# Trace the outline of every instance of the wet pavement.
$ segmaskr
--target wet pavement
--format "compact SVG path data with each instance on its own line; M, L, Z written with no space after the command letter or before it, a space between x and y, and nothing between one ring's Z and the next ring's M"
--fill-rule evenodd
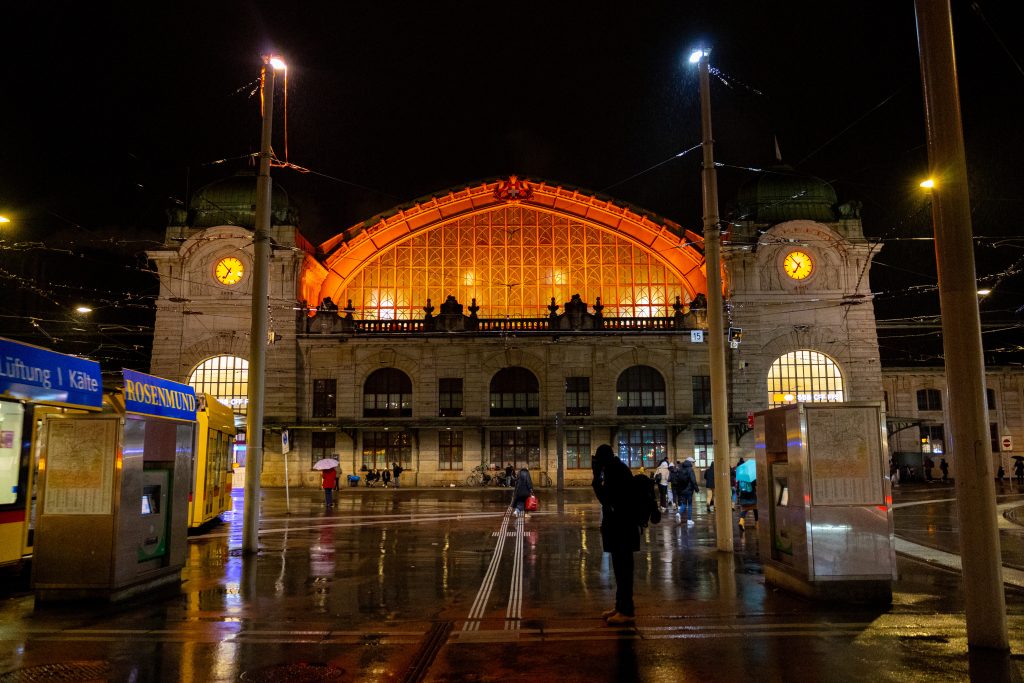
M510 516L508 490L492 489L345 489L335 509L324 511L319 491L292 490L289 515L282 490L264 490L259 556L241 557L241 498L222 524L190 538L181 590L121 605L71 605L36 609L33 597L10 581L0 600L0 681L75 680L144 681L690 681L1015 681L1024 679L1024 590L1007 585L1007 609L1012 647L1010 655L968 654L958 573L901 553L892 606L879 608L815 602L765 586L754 532L736 533L735 554L719 553L701 496L693 528L676 522L673 514L651 529L636 560L637 626L611 629L598 616L615 602L610 562L600 548L599 509L589 488L539 492L542 508L527 519ZM894 493L897 536L919 547L955 553L957 530L953 487L935 484L900 488ZM1024 569L1024 529L1013 522L1024 495L1007 489L998 499L1009 517L1000 523L1005 563Z

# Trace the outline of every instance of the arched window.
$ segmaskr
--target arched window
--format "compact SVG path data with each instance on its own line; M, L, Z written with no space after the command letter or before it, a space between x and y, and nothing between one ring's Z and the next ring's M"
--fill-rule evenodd
M232 409L239 415L245 415L247 411L248 371L248 361L239 357L227 355L219 355L207 359L198 364L191 372L187 383L195 389L197 393L208 393Z
M535 375L527 369L520 367L509 367L501 370L492 377L490 384L490 416L539 416L539 383Z
M372 372L365 381L363 394L364 398L363 417L411 417L412 383L409 377L402 371L392 368L384 368Z
M942 398L941 391L937 389L922 389L917 391L917 398L918 410L925 411L937 411L942 410Z
M845 384L840 368L831 358L824 354L809 350L800 350L783 354L770 367L767 379L768 400L769 408L796 402L841 402L845 400Z
M666 415L666 402L665 383L661 374L653 368L648 366L639 365L628 368L620 374L616 386L616 395L617 415Z

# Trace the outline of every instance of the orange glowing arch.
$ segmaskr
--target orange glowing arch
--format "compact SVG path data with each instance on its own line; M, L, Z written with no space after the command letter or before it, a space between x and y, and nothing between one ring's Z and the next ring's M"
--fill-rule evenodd
M577 292L592 306L599 295L608 315L668 315L676 296L686 302L707 289L702 237L666 220L610 200L560 186L511 179L485 182L421 200L360 224L321 245L326 272L306 270L304 291L314 290L319 279L319 300L329 297L341 307L352 297L357 317L421 317L427 297L437 306L450 294L467 304L476 297L483 317L544 316L551 296L561 305Z

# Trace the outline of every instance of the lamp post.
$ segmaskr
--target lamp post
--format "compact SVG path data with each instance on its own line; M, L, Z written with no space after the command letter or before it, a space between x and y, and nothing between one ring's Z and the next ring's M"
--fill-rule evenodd
M951 12L948 0L916 0L915 6L926 119L928 157L934 180L930 183L947 386L949 387L950 449L956 458L955 478L968 648L1009 649L996 503L989 438L985 380L967 172L957 80Z
M692 52L689 62L698 65L700 89L703 157L702 173L703 223L708 297L708 342L709 352L713 456L716 464L715 471L716 506L715 519L717 550L733 553L733 539L730 485L730 451L728 427L728 409L723 322L723 307L720 250L720 234L716 171L714 166L710 100L709 50L705 48Z
M247 450L243 521L243 554L251 554L259 551L258 538L260 496L260 479L263 457L263 431L266 353L268 332L269 265L271 252L270 237L270 218L272 182L270 177L272 120L275 77L276 70L285 70L287 65L278 57L265 54L261 77L262 101L262 131L256 192L253 263L247 419Z

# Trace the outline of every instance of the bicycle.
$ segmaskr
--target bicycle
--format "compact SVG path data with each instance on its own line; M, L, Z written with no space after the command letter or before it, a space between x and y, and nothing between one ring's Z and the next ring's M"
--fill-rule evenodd
M476 466L466 480L467 485L472 486L485 486L491 483L495 479L480 466Z

